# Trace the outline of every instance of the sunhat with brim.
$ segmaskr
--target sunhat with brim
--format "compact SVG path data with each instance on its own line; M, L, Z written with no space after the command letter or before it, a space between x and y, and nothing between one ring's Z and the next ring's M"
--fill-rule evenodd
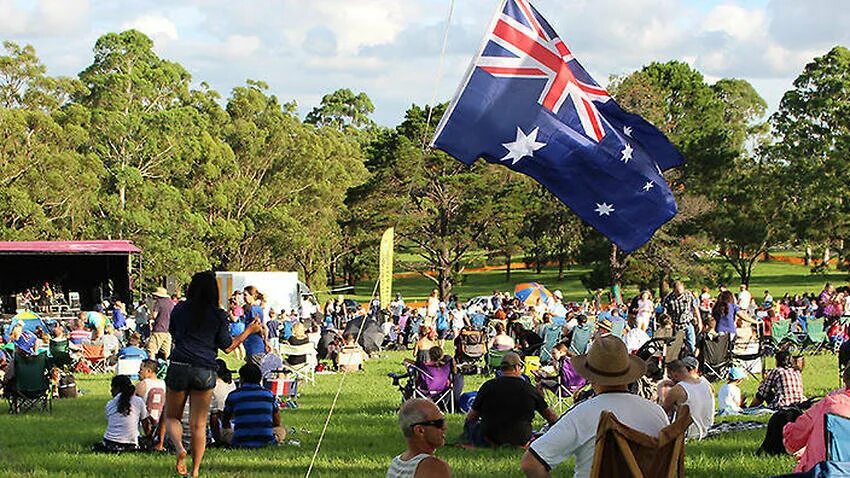
M638 380L646 371L646 363L636 356L629 355L624 342L619 338L612 336L603 336L598 338L592 343L588 352L571 358L571 362L576 371L592 383L605 386L628 385Z
M598 328L611 332L611 331L613 327L613 322L610 320L606 318L599 321L597 325Z
M37 339L34 333L30 331L24 331L15 341L15 346L27 355L34 355L35 351L35 344Z
M157 287L152 294L153 296L161 298L168 298L170 297L167 291L164 287Z

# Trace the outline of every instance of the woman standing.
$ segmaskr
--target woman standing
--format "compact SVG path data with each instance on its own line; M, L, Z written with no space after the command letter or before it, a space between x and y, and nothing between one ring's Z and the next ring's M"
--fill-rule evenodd
M187 300L177 304L171 314L169 329L174 346L166 378L166 426L170 439L176 448L176 472L181 475L187 475L185 460L187 453L182 443L182 432L181 420L185 404L188 397L190 410L191 449L193 462L192 477L198 476L206 444L206 427L213 389L216 383L216 357L218 348L228 354L235 349L251 334L263 330L259 320L254 320L238 337L231 337L227 313L218 307L219 299L218 285L212 272L199 272L194 275L187 290Z
M728 333L733 340L737 333L736 321L737 317L746 322L752 322L752 319L736 304L734 295L729 290L721 292L712 310L712 316L716 321L716 333Z
M244 340L245 357L246 363L253 363L261 368L262 361L265 355L271 351L271 347L268 341L267 331L264 325L260 330L251 334ZM244 290L245 305L243 307L244 311L245 323L249 323L255 319L259 320L262 325L265 321L263 308L264 298L263 294L258 291L256 287L249 285Z
M649 326L650 320L655 309L655 305L652 299L651 294L648 290L644 290L641 294L640 298L638 301L638 307L636 317L637 327L645 332Z

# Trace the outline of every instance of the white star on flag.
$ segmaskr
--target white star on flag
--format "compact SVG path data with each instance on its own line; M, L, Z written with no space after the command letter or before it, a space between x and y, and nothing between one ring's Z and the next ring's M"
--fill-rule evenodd
M546 143L536 141L536 137L538 133L539 127L535 128L527 135L518 126L516 138L514 142L504 143L501 145L509 151L504 157L500 158L500 161L512 160L512 164L516 163L521 159L527 156L533 157L533 152L545 146Z
M633 158L632 157L633 149L627 141L624 148L621 152L622 156L621 159L624 163L628 163L628 161Z
M631 138L632 136L632 127L628 126L624 126L623 131L626 136Z
M643 187L643 191L647 192L654 187L654 183L652 181L648 181Z
M598 212L599 216L610 216L610 213L614 211L613 204L609 205L610 204L604 203L596 203L597 208L593 211Z

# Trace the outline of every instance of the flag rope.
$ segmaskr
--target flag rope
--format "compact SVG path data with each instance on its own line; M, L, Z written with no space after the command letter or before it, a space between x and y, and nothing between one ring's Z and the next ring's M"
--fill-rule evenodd
M441 79L449 32L454 9L455 0L449 0L449 7L442 42L438 65L437 73L431 99L429 105L424 137L421 150L423 155L428 147L428 139L434 104L438 92L439 84ZM310 464L304 478L309 478L313 469L322 444L331 420L348 372L344 371L341 375L339 383L330 408L312 456ZM359 342L366 320L361 321L356 338L355 343ZM376 280L371 297L374 297L380 281ZM411 182L411 192L413 186Z

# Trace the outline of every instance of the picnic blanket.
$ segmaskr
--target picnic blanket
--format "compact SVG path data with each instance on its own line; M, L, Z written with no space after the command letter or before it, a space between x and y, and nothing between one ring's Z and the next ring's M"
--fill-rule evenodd
M705 438L709 438L723 434L730 433L752 430L756 430L767 427L767 423L754 421L729 421L727 422L715 423L708 431Z

